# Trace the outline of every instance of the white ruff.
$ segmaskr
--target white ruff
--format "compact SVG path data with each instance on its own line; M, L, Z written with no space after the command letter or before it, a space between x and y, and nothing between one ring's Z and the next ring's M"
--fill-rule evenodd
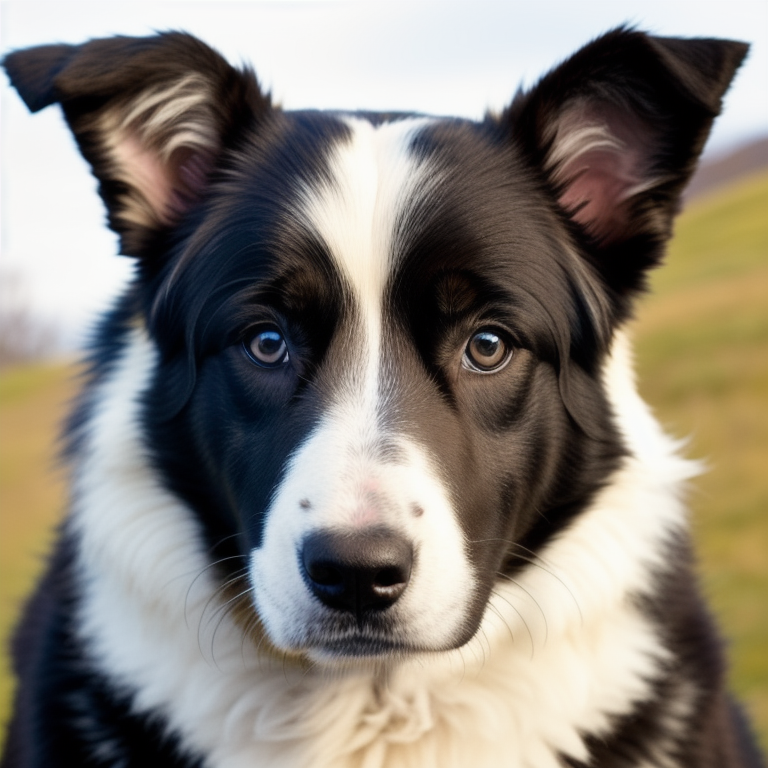
M585 760L584 735L607 733L610 716L628 712L643 696L665 653L652 628L627 597L642 591L663 555L665 541L684 523L684 511L678 499L681 482L692 473L692 466L676 457L675 445L663 435L634 390L625 341L619 337L605 375L618 419L634 454L591 507L541 554L540 566L529 566L514 583L499 584L476 639L457 651L423 656L384 671L310 672L261 657L226 615L216 612L218 604L199 529L192 512L159 485L146 459L139 432L137 395L146 386L156 361L156 351L143 333L137 330L122 359L100 389L75 487L74 522L80 537L80 559L85 596L80 625L98 667L134 694L136 711L161 710L184 744L206 755L212 768L557 768L557 751Z

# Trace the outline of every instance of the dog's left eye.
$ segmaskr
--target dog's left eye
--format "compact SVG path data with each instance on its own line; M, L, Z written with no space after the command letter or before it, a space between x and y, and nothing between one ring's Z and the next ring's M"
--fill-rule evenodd
M288 348L284 337L277 329L263 329L244 342L245 351L249 358L259 366L267 368L276 368L288 362L289 358Z
M500 335L491 330L483 330L471 336L466 346L462 362L465 368L474 372L485 373L496 372L506 365L512 355L512 349Z

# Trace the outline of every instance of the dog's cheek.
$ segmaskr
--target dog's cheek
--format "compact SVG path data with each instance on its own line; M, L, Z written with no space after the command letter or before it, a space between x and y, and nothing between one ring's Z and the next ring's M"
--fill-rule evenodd
M261 371L248 361L242 349L237 345L202 360L197 373L194 390L183 410L179 414L155 427L153 434L155 449L173 488L189 501L204 523L212 550L218 557L246 555L260 540L263 517L286 460L307 427L301 427L302 411L290 418L286 406L294 391L294 383L291 373ZM158 387L163 388L163 376L158 376Z
M454 495L464 500L457 506L472 507L473 498L490 499L493 510L464 517L468 538L475 540L483 538L483 533L493 529L494 535L511 541L525 531L528 510L541 505L542 495L550 483L569 428L567 412L559 395L557 377L551 365L537 359L533 353L524 349L515 351L515 357L506 368L497 374L483 375L463 372L455 388L457 407L461 414L462 438L468 443L464 454L477 458L470 466L465 459L450 472Z

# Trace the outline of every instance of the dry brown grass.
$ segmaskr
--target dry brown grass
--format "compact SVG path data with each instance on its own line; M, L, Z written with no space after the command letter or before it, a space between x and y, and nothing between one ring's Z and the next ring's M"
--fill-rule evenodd
M12 626L24 599L42 570L52 537L53 529L63 512L65 492L63 473L56 469L56 436L68 402L76 390L74 366L60 365L24 366L3 371L0 381L0 638L5 647ZM0 654L0 726L3 730L9 712L9 702L13 686L7 653Z

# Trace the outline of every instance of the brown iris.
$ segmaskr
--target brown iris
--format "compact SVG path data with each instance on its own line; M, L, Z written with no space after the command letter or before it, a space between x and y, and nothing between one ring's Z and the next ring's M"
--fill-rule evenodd
M245 343L246 352L251 359L260 366L269 368L278 367L289 360L287 345L282 334L277 329L266 329L259 332Z
M478 372L487 373L498 370L506 363L510 356L511 350L502 338L496 333L490 330L485 330L474 334L469 340L465 350L463 363L465 367Z

